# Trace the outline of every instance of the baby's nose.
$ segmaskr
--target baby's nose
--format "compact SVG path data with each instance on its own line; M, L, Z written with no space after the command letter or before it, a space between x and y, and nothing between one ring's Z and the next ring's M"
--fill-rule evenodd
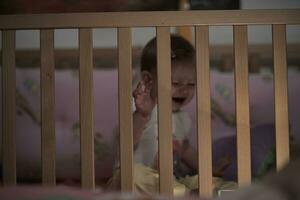
M186 85L182 85L180 88L180 93L183 94L187 94L188 92L188 86Z

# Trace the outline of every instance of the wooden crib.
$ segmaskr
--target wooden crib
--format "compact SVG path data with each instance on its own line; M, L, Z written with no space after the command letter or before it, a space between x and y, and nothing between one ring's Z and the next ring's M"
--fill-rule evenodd
M93 59L92 28L100 28L109 27L118 29L119 75L119 115L120 135L121 183L122 191L133 191L133 148L132 125L132 84L131 27L156 27L158 55L158 101L160 180L160 192L169 195L173 194L172 183L173 179L171 105L170 26L195 26L195 36L197 83L197 110L199 194L205 196L212 196L212 154L210 86L209 53L209 42L208 29L210 25L224 25L233 26L234 33L235 79L236 95L238 179L239 186L251 183L251 165L248 78L247 25L271 24L273 31L273 49L275 90L276 136L276 151L277 169L280 170L289 160L289 142L287 76L286 45L286 25L295 24L300 24L300 9L294 9L290 10L239 10L217 11L183 11L139 12L91 13L61 14L5 15L0 16L0 28L2 32L2 41L3 123L3 185L16 185L16 143L15 138L16 114L16 103L15 34L16 30L25 29L40 29L41 83L42 159L42 181L43 185L55 186L56 182L55 154L54 98L54 29L69 28L79 28L80 76L80 111L81 153L81 182L83 188L91 189L95 187L94 165L93 122Z

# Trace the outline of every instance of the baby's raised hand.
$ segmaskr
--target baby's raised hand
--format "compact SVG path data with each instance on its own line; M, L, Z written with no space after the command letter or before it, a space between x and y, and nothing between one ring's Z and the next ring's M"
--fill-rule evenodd
M153 99L150 94L152 89L152 81L148 80L145 81L143 80L138 83L137 87L133 92L134 101L135 101L136 112L140 113L144 117L148 117L151 113L156 103L156 100Z

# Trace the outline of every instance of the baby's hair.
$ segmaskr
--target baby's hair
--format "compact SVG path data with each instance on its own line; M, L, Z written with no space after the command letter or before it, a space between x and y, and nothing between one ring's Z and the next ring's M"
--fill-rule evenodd
M185 39L183 37L176 35L172 35L170 36L171 44L171 61L173 65L173 62L189 62L194 63L195 59L195 50L193 46ZM157 41L156 37L155 37L148 42L144 48L142 52L141 59L141 71L146 71L151 72L155 71L157 64L157 50L156 45Z

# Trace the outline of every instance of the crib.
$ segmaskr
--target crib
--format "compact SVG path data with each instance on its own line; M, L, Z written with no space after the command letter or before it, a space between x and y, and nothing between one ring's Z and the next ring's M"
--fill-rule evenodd
M3 185L16 185L16 144L15 140L16 112L16 96L14 88L16 87L15 50L15 31L23 29L40 29L41 85L42 157L42 185L47 186L56 186L56 174L54 110L54 29L69 28L79 28L79 53L80 65L79 69L80 105L81 173L81 184L84 189L95 189L93 126L93 59L92 28L102 28L109 27L118 29L119 94L120 165L121 169L121 187L123 192L132 192L134 184L133 175L133 152L132 119L132 48L131 27L156 27L158 58L158 109L159 151L159 178L160 182L159 187L160 193L172 196L173 192L173 176L172 135L163 133L171 133L172 128L171 115L171 69L170 50L170 26L195 26L195 32L197 96L198 167L199 181L199 195L204 196L212 196L212 158L211 113L208 29L210 25L220 25L233 26L234 38L236 109L238 174L238 182L239 186L251 184L251 162L249 117L247 25L272 24L273 38L274 82L275 94L276 152L277 171L282 169L289 160L289 138L286 45L286 25L300 24L300 9L291 9L289 10L245 10L223 11L168 11L146 12L85 13L55 14L11 15L0 15L0 28L2 32L2 45L3 125Z

